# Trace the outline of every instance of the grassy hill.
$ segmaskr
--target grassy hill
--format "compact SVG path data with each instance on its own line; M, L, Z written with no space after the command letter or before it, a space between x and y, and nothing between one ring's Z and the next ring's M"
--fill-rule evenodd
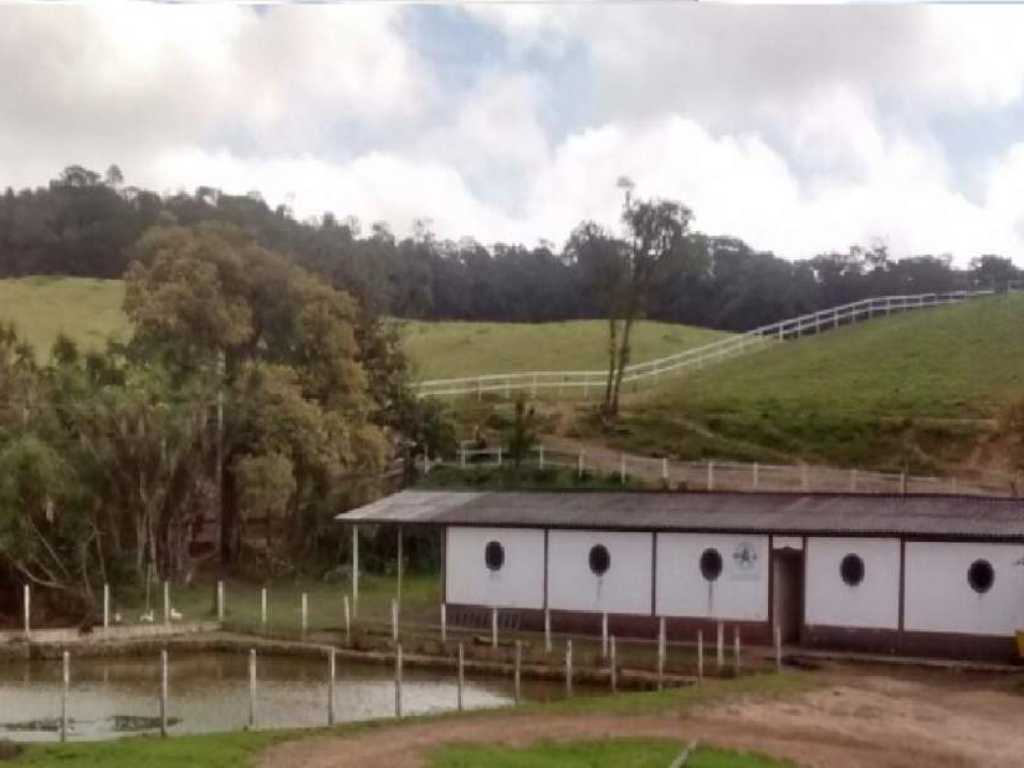
M931 468L968 459L982 440L991 439L992 424L985 421L999 417L1010 403L1024 398L1024 294L973 300L965 304L908 313L845 328L765 350L664 385L658 392L633 402L611 441L622 448L690 457L721 456L756 459L799 458L872 466Z
M0 321L14 322L20 335L33 345L41 358L47 355L59 332L63 332L77 342L84 349L99 349L110 335L125 336L129 327L121 308L124 296L123 281L40 276L27 278L0 280Z
M607 364L607 322L602 320L586 320L536 324L459 322L405 322L403 331L407 351L417 367L417 377L428 379L510 372L603 369ZM664 356L716 340L728 335L717 331L667 323L641 322L634 329L633 359L638 362Z

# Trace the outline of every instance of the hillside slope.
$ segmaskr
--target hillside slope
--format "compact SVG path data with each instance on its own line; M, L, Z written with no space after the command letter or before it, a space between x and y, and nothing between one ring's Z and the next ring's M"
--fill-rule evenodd
M1011 402L1024 398L1024 294L979 299L963 304L883 318L774 347L666 384L656 393L634 400L610 442L631 450L693 458L729 456L764 460L803 459L895 468L905 465L926 471L966 460L991 435L992 423ZM990 455L985 459L994 464L1006 458Z

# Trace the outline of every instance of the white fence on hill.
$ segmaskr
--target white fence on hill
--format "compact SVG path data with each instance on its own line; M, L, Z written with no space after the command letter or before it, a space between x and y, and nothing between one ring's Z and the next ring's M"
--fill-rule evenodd
M655 383L664 375L696 370L775 343L825 331L879 316L960 302L980 296L991 295L993 291L961 291L950 293L937 293L870 298L770 324L749 331L665 357L627 366L622 383ZM528 390L535 397L540 390L555 390L559 395L565 390L582 390L583 398L589 398L591 390L601 392L607 379L607 370L584 371L545 371L497 374L423 381L415 385L418 396L446 396L475 395L479 398L485 393L498 393L510 398L512 391Z
M623 485L636 481L678 490L815 493L856 493L898 495L942 494L999 497L1019 497L1024 489L1023 474L984 470L966 471L957 475L927 476L806 464L786 465L716 460L680 461L621 453L615 456L604 449L592 457L584 450L574 453L542 446L532 450L530 458L521 464L527 468L572 470L580 479L596 473L614 477ZM420 465L428 473L439 465L464 468L509 466L511 462L509 450L502 446L475 449L464 445L455 457L448 459L430 459Z

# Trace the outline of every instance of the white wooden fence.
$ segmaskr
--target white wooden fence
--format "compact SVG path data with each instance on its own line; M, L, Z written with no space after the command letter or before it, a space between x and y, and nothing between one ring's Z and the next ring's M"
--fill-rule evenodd
M974 297L992 295L993 291L961 291L950 293L937 293L870 298L781 321L665 357L627 366L622 383L654 384L664 375L695 370L780 342L822 332L878 316L961 302ZM607 370L547 371L495 374L424 381L415 385L418 396L448 396L475 395L479 398L485 393L498 393L510 398L512 391L528 390L534 397L541 390L556 390L557 394L574 392L588 398L592 390L596 393L602 391L608 376Z
M1024 478L1020 474L983 470L944 476L927 476L806 464L785 465L717 460L679 461L621 453L617 455L605 450L590 456L585 450L573 453L541 446L534 449L524 465L539 469L561 468L571 470L581 477L594 472L615 477L624 485L632 481L662 485L671 488L712 491L735 491L857 493L899 495L942 494L1007 497L1019 497L1024 489ZM426 473L440 465L455 466L465 469L481 466L507 466L511 461L509 450L500 446L492 448L471 448L464 445L455 457L424 462Z

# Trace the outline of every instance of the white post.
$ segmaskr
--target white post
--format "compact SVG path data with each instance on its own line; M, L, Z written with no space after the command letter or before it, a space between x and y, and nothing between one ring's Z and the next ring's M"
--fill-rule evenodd
M400 524L397 528L397 561L396 584L396 599L400 608L401 603L402 593L403 562L404 558L403 551L403 529Z
M393 642L397 644L399 635L399 612L397 600L393 598L391 601L391 613L392 635Z
M781 631L780 627L776 625L774 629L775 657L776 663L776 672L782 672L782 652Z
M717 635L716 662L717 668L720 672L724 666L724 626L721 621L717 623Z
M24 633L27 638L31 633L31 587L27 582L23 587L23 607Z
M503 461L503 447L499 444L497 448L497 465L499 468L502 467Z
M602 651L602 658L607 660L608 654L608 641L609 637L608 632L608 616L607 612L602 612L602 646L601 644Z
M801 463L801 485L803 490L806 491L809 489L809 478L808 467L806 463Z
M446 609L446 603L442 602L440 606L440 615L441 637L442 644L447 643L447 632Z
M425 450L424 455L424 475L429 475L431 468L431 462L429 454L429 450Z
M706 484L708 492L714 490L714 460L709 460L707 464L707 480Z
M669 482L669 477L668 458L662 458L661 465L661 473L663 482L666 484Z
M572 640L568 639L566 642L565 661L565 671L566 693L567 697L571 697L573 692L572 669L573 660L572 659Z
M110 587L108 583L105 583L103 587L103 625L104 629L109 628L110 622Z
M268 619L268 595L266 587L262 587L260 594L260 614L261 626L265 632Z
M550 610L545 607L544 614L545 653L551 653L552 649L551 634L551 623Z
M359 595L359 547L358 526L353 525L352 530L352 603L353 617L358 619Z
M256 692L257 688L257 673L256 660L257 658L255 649L251 649L249 656L249 707L248 724L249 728L254 728L255 724Z
M739 675L741 667L741 647L740 630L737 625L734 629L734 667L736 675Z
M907 473L903 470L900 475L900 495L907 495Z
M330 647L328 654L328 696L327 719L328 726L333 726L335 723L335 688L336 666L336 648Z
M582 448L578 455L578 477L582 479L584 472L584 452Z
M61 710L60 737L60 741L64 743L67 739L68 725L68 703L70 676L70 657L69 652L65 650L62 654L62 687Z
M617 663L616 640L613 635L610 639L610 655L609 662L610 684L611 690L614 694L617 690Z
M164 624L169 625L171 620L170 609L171 611L170 600L170 592L169 581L165 580L163 583L163 602Z
M620 483L624 485L626 481L626 457L624 451L620 456Z
M345 630L346 640L346 644L351 644L351 623L350 604L348 595L343 595L343 607Z
M857 488L857 469L851 469L850 474L850 493L856 492Z
M522 642L516 639L515 646L514 673L514 700L517 705L521 700L521 673L522 651Z
M704 666L703 632L698 630L697 643L697 672L698 684L703 684Z
M305 636L308 626L308 595L304 591L301 595L300 615L301 631L302 635Z
M465 470L466 466L466 449L463 444L460 448L460 468Z
M161 677L160 700L160 733L162 737L167 737L167 714L168 692L168 658L167 649L161 650Z
M221 623L224 621L225 609L225 603L224 582L218 579L216 589L216 605L217 621Z
M659 617L659 627L657 657L657 684L658 690L662 690L663 684L665 662L666 650L666 629L664 617Z
M545 452L544 446L542 443L539 447L538 467L542 470L545 468Z
M492 607L491 618L491 641L492 649L498 649L498 611L497 607Z
M459 712L463 711L464 705L464 648L462 643L460 642L457 649L457 708Z
M395 665L395 714L396 718L402 718L402 648L400 644L396 646Z

